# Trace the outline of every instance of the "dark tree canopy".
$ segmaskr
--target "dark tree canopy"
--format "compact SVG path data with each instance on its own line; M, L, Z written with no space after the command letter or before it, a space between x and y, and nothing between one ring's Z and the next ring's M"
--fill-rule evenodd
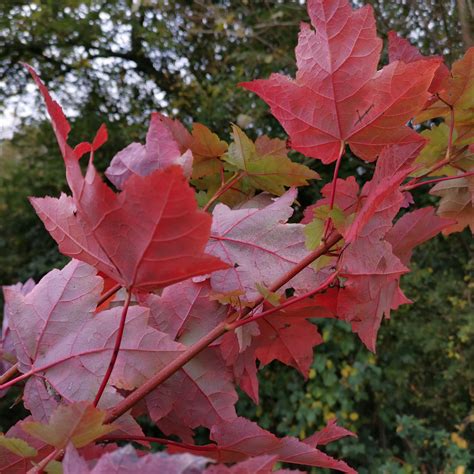
M78 110L84 109L108 116L109 120L120 120L126 115L131 122L139 122L146 118L152 109L162 109L179 114L181 118L197 120L221 130L228 128L228 122L257 108L250 116L261 125L260 116L267 111L258 100L234 87L239 81L266 76L272 71L293 72L293 50L300 21L308 21L301 1L290 0L232 1L135 0L87 1L74 0L56 1L20 1L10 0L0 5L0 75L2 82L0 101L13 100L23 92L29 80L20 62L30 62L60 95L69 94L65 101ZM392 28L418 45L425 54L444 54L449 62L460 56L467 40L463 36L458 12L463 11L462 25L469 24L469 10L462 0L437 1L433 0L395 2L384 0L369 0L376 10L379 32L384 38ZM355 5L368 2L355 0Z

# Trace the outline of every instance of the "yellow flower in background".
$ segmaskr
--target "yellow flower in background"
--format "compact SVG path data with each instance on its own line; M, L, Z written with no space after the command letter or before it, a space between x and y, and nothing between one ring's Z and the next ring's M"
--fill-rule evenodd
M324 414L324 421L327 422L332 419L336 417L336 414L330 411Z
M355 412L351 412L349 416L350 420L355 421L357 421L359 418L359 414Z
M351 367L349 366L344 366L341 370L341 376L344 378L348 378L351 374Z
M468 445L466 440L463 438L457 433L452 433L451 436L451 441L457 445L460 449L467 449Z
M463 466L459 465L461 466L457 466L455 470L455 474L465 474L465 466Z

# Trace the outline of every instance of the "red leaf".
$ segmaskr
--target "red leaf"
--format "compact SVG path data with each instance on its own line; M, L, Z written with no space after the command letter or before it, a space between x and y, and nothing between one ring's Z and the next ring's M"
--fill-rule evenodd
M84 142L77 145L74 149L74 153L79 160L85 153L93 153L98 149L107 141L108 137L107 129L104 123L99 129L92 143Z
M425 143L423 139L417 140L419 141L404 145L393 145L385 148L379 157L372 180L364 185L362 190L363 204L357 212L352 225L344 235L346 242L350 242L359 237L369 236L372 240L377 240L384 236L392 226L392 222L404 202L404 197L399 188L401 183L411 172L413 163Z
M236 382L245 393L257 404L259 403L259 385L257 375L256 358L253 345L241 347L236 333L241 330L253 325L253 322L247 325L237 329L237 331L227 333L223 337L219 346L222 354L227 365L231 367Z
M171 166L145 177L134 175L125 181L122 193L116 194L102 182L90 160L85 179L78 164L78 158L67 142L70 127L59 105L52 100L46 88L33 69L28 67L44 97L65 162L68 182L74 198L31 198L32 204L64 254L91 264L125 287L146 290L156 289L194 276L208 273L228 267L218 259L203 253L208 239L211 222L210 216L198 210L193 191L186 181L179 166ZM171 136L167 127L155 125L147 140L155 144L157 131L164 131ZM102 143L104 138L100 132L94 143Z
M402 216L388 232L385 239L392 245L393 252L405 266L409 264L412 254L414 248L424 242L431 239L444 229L451 225L456 221L440 218L435 215L435 210L433 207L418 209Z
M74 194L79 196L83 180L82 173L78 161L79 158L67 142L69 133L71 128L64 114L60 105L52 99L47 89L33 68L29 65L25 65L32 76L40 91L45 101L47 109L51 119L52 124L60 150L64 160L66 169L66 173L68 184Z
M266 454L277 456L278 461L317 467L329 468L352 474L357 472L344 462L337 460L293 437L278 438L269 432L261 428L257 424L240 417L229 423L224 423L214 426L211 431L211 439L215 441L217 445L211 444L195 448L189 447L168 446L168 451L173 452L180 452L187 451L211 457L219 462L230 463L241 461Z
M344 252L340 264L342 269L339 275L347 279L343 288L339 289L337 315L351 323L353 331L357 333L362 341L371 351L375 352L376 339L378 330L383 316L389 317L391 309L396 309L398 305L407 301L401 299L398 291L398 285L392 285L393 282L397 282L402 274L409 271L392 252L391 246L385 241L374 242L368 238L361 238L352 243Z
M327 423L326 427L319 431L315 433L311 436L302 441L314 447L320 445L325 445L346 436L356 436L354 433L344 428L337 425L337 419L332 419Z
M217 258L203 253L209 237L211 217L197 208L193 191L186 182L179 167L173 166L163 170L159 170L146 177L134 175L127 180L121 193L115 195L95 174L91 181L85 181L79 207L69 198L63 195L59 199L49 198L32 198L31 203L64 254L84 261L94 266L127 288L150 290L166 286L194 276L209 273L229 267Z
M326 164L338 159L343 143L349 143L353 152L363 160L374 161L385 145L396 143L409 143L416 139L415 132L405 126L406 122L422 108L429 96L427 91L440 61L431 59L407 64L400 62L390 64L381 70L377 71L382 42L376 35L375 22L370 5L353 12L346 0L310 0L308 4L308 12L316 32L306 24L302 25L296 52L298 71L295 80L279 74L274 74L267 80L257 80L240 85L256 93L270 105L273 115L278 119L290 136L292 147L308 156L320 159Z
M390 31L388 34L389 45L388 46L389 62L400 61L407 63L417 62L422 59L432 59L440 61L438 68L435 73L429 88L430 93L435 94L440 88L444 80L449 74L449 70L443 62L443 58L440 56L431 56L427 57L422 55L416 47L412 45L405 39L401 37L394 31Z
M222 465L211 466L205 470L205 474L272 474L270 473L278 474L284 472L280 470L272 471L277 459L277 456L267 455L263 455L240 462L230 467ZM290 471L294 474L302 471Z
M260 335L255 338L255 355L261 361L262 365L266 365L274 360L278 360L284 364L292 366L301 372L304 377L307 377L308 372L313 361L313 347L324 342L315 325L307 321L303 318L290 318L274 314L258 320Z

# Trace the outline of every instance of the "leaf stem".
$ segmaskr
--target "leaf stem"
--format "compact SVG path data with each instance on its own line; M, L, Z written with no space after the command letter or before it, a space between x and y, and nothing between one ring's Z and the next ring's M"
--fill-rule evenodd
M0 377L0 385L3 384L11 379L18 371L18 363L15 364L4 372Z
M408 191L424 185L437 183L439 182L451 180L468 177L469 176L474 175L474 171L471 171L460 175L444 177L423 181L410 185L403 186L400 191Z
M202 211L208 211L209 209L215 201L235 184L242 178L244 177L245 173L241 172L237 172L232 176L224 183L221 186L212 197L204 207Z
M461 156L468 147L466 146L457 151L450 159L446 159L446 158L439 162L434 165L421 175L410 180L404 187L408 187L418 183L422 179L428 176L434 172L447 165L452 165L450 166L457 167L453 164L459 156Z
M455 121L454 106L449 103L442 98L439 94L436 94L439 100L442 102L449 108L450 112L450 124L448 141L448 145L446 153L445 159L449 161L452 152L453 140L454 129Z
M337 159L334 171L332 184L330 198L330 202L329 209L332 210L334 205L337 184L337 180L345 145L344 141L341 141L341 144L338 159ZM332 221L333 220L329 217L326 222L323 234L323 241L327 238L330 228Z
M229 318L221 323L205 336L191 346L174 360L114 407L110 409L103 423L111 423L129 410L182 367L213 342L227 332L233 329L231 325L236 319L240 312L236 312L231 314ZM276 291L315 260L325 253L343 237L339 233L334 233L317 249L308 255L300 262L288 272L277 280L268 290L272 292ZM264 297L262 296L255 302L255 306L260 304L264 301ZM243 315L249 314L253 308L247 308L243 310Z
M454 112L454 108L450 104L445 101L438 95L438 99L448 106L450 110L450 123L448 141L447 150L444 159L434 165L424 173L408 182L406 186L401 189L405 191L416 188L420 180L448 164L456 158L456 156L452 156L454 129L455 119ZM462 153L468 147L465 147L459 152ZM455 154L458 155L459 153Z
M116 362L120 349L125 327L126 318L128 311L131 299L131 292L132 291L128 290L126 299L122 310L120 322L111 359L108 367L92 405L97 406L104 391L109 380Z

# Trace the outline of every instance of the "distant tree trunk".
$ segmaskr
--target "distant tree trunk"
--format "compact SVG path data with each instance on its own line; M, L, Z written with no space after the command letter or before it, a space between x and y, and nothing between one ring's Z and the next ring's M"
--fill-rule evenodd
M461 25L462 35L465 50L474 45L474 9L473 5L472 0L457 0L459 19Z

